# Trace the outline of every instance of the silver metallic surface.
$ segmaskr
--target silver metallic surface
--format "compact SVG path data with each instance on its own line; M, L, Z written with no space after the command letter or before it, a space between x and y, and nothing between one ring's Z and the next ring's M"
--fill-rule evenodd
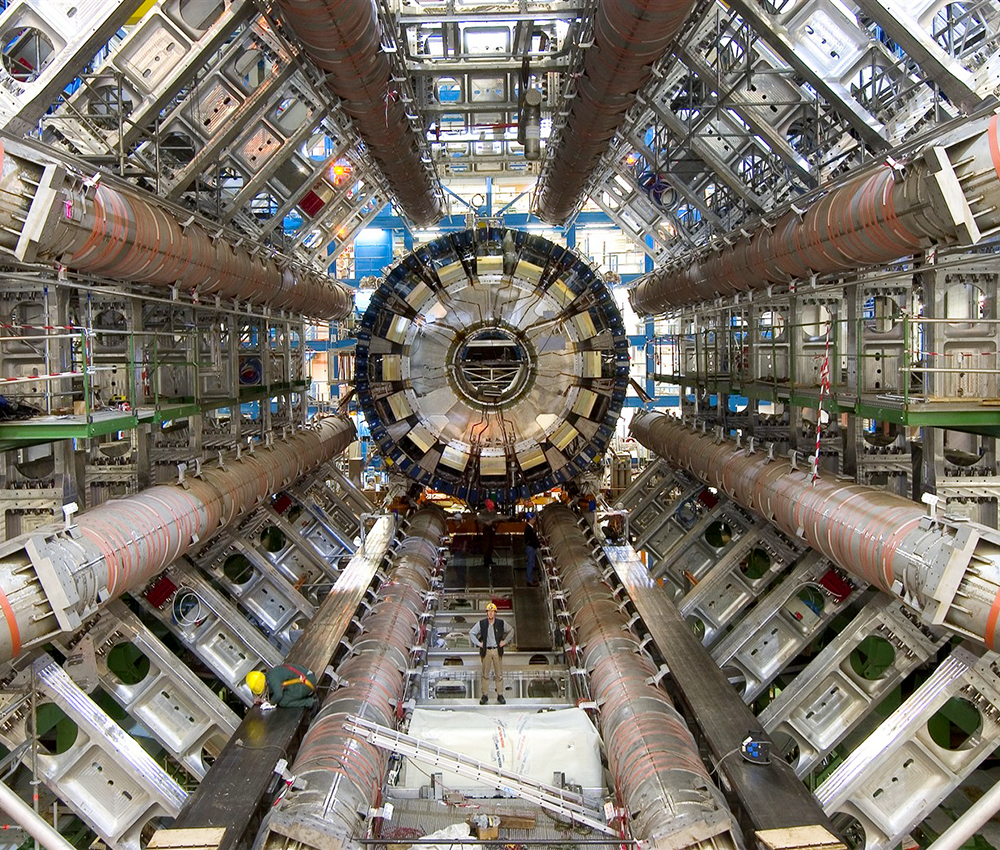
M803 777L812 772L838 743L862 723L894 688L916 668L934 655L948 639L944 629L935 633L913 621L916 617L897 600L883 594L870 601L862 610L759 715L759 720L788 758L798 776ZM867 672L862 665L852 663L859 646L866 640L891 648L892 661Z
M591 694L600 707L601 730L615 787L631 815L630 829L635 837L657 848L686 847L714 837L717 846L724 846L738 832L721 794L711 781L691 734L665 692L650 681L658 673L651 659L640 648L639 640L629 628L628 619L612 596L588 540L578 525L578 516L564 506L549 506L540 513L540 527L562 580L562 587L574 616L573 623L585 667L590 674Z
M1000 562L995 555L997 531L974 523L956 525L929 521L922 506L885 491L821 477L814 480L811 471L795 468L790 462L743 450L727 440L696 432L673 417L644 411L633 419L632 435L647 448L733 498L736 502L768 519L787 534L801 538L843 569L885 591L895 594L920 611L928 622L943 625L993 647L996 643L1000 600Z
M64 667L73 675L77 653L85 654L88 646L92 648L101 687L179 763L196 779L204 778L211 763L237 728L239 721L236 715L209 686L185 664L179 663L176 656L122 601L112 601L101 613L96 622L79 641L62 649L67 658ZM123 681L108 662L116 647L134 646L148 662L148 669L138 681Z
M71 844L38 813L33 810L27 803L4 782L0 782L0 806L10 817L13 821L35 839L39 845L47 850L75 850L74 845Z
M110 846L118 850L141 850L143 829L155 818L176 816L187 797L185 790L146 750L75 683L52 657L43 653L14 680L14 689L3 696L5 704L19 697L19 691L34 688L37 692L36 704L53 703L75 724L75 736L70 731L55 752L40 744L37 760L39 778L60 797ZM34 721L29 705L23 705L18 709L6 713L0 726L0 741L11 750L34 735Z
M960 132L926 145L905 164L887 164L756 225L739 231L694 254L677 259L637 280L629 296L638 313L653 314L688 303L828 273L852 270L896 259L918 251L929 242L973 244L1000 222L1000 169L997 115L968 124Z
M214 20L198 21L201 25L185 33L185 19L178 5L158 8L159 14L144 15L140 22L130 28L118 51L105 58L97 67L97 74L107 74L106 80L120 73L125 91L132 96L128 122L95 122L84 119L108 93L108 88L83 86L45 116L44 122L82 154L100 155L116 144L130 145L142 139L144 129L155 119L197 69L209 62L230 37L234 29L249 18L253 10L251 0L231 0ZM166 52L174 59L169 64L163 61ZM102 0L94 0L96 6L107 6Z
M292 262L267 249L243 247L236 235L134 188L101 175L88 176L80 164L0 134L0 185L3 189L0 218L3 229L0 244L21 261L41 260L107 278L173 287L196 293L199 298L220 297L256 302L321 317L345 318L353 307L353 291L333 278Z
M608 445L624 400L628 374L628 344L622 319L610 291L588 263L573 252L540 237L503 228L488 220L471 230L439 238L400 261L374 295L361 323L356 352L358 399L387 464L419 482L476 502L484 492L520 498L570 480L592 465Z
M404 674L410 665L410 654L425 606L424 593L431 588L431 576L438 563L438 547L445 532L445 516L439 509L429 507L412 515L393 557L393 565L373 607L362 620L362 630L350 654L336 669L342 686L329 695L305 735L289 771L305 784L301 789L292 788L270 812L253 846L262 850L285 847L290 839L319 850L350 846L370 806L376 804L388 754L343 727L350 717L361 717L385 726L394 726L398 704L403 695Z
M0 126L15 134L27 134L33 131L46 111L75 80L79 68L92 61L93 57L142 5L141 0L127 0L114 4L96 0L22 0L17 3L7 4L0 20L0 30L6 33L16 33L20 36L7 46L7 52L16 63L4 64L4 82L0 89ZM32 56L30 32L25 34L27 28L41 26L50 40L50 51L39 50L37 55Z
M525 159L531 161L538 160L541 155L541 147L540 134L542 93L536 88L530 88L524 94L519 118L518 135L519 140L524 147Z
M145 593L137 596L138 600L149 615L156 619L188 650L202 661L213 674L247 705L252 705L253 697L244 681L247 673L258 668L266 669L281 662L283 656L277 640L269 640L259 627L252 624L238 606L221 592L195 567L185 559L175 563L163 572L162 577L170 581L176 588L168 599L158 607L154 607Z
M854 818L861 827L864 850L889 850L898 846L903 837L948 797L977 766L993 752L1000 729L998 675L998 655L978 647L958 646L911 695L838 765L814 792L824 811L835 818ZM931 735L927 723L953 699L963 701L978 722L959 747Z
M23 648L80 625L83 619L103 603L138 588L193 547L217 533L276 492L345 450L356 436L352 421L333 417L272 445L227 461L223 468L203 470L199 477L187 479L183 485L160 485L123 499L111 501L81 515L72 529L50 526L8 541L0 547L0 609L5 624L0 630L0 660L15 658Z
M697 619L704 627L703 643L707 648L713 646L738 625L748 609L769 592L782 573L800 557L801 551L788 543L778 531L761 518L753 527L739 537L736 546L722 549L720 558L708 571L694 577L697 583L675 602L681 614L690 620ZM755 578L744 571L752 558L770 558L770 564L764 575ZM673 577L671 569L664 575L665 580ZM693 528L687 535L694 536Z
M830 563L817 552L809 551L786 576L712 649L712 659L730 676L737 673L742 675L743 682L735 684L745 703L752 704L786 667L823 633L832 620L856 602L854 587L842 600L824 592L821 579L831 568ZM805 594L813 594L811 605L802 601Z
M594 42L584 53L584 69L576 84L576 95L571 102L569 115L541 177L537 210L542 219L562 223L576 210L588 179L635 100L636 94L649 78L653 63L670 45L694 6L693 0L670 0L664 3L645 0L602 0L594 13Z

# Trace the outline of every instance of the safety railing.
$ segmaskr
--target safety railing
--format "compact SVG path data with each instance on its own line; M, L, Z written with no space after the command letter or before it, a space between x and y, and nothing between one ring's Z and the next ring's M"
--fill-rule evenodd
M853 409L858 403L906 412L916 406L1000 405L1000 364L997 353L1000 336L1000 320L980 318L930 318L900 314L890 317L860 317L851 329L846 319L749 325L719 313L692 332L659 334L653 342L653 378L663 384L741 395L760 400L802 402L805 407L822 399L834 409Z

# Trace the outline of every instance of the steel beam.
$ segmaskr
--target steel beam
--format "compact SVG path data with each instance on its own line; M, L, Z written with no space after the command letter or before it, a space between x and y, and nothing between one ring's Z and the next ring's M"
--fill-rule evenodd
M841 84L825 78L806 61L805 54L800 51L785 29L771 23L754 0L731 0L730 4L776 54L810 84L871 148L881 152L889 147L879 124Z
M446 529L444 513L435 507L413 513L404 529L405 536L395 550L392 570L380 589L378 599L362 621L362 633L336 671L342 686L328 696L304 737L290 769L302 784L292 787L271 809L253 845L264 850L287 847L291 843L321 849L358 846L354 843L364 825L364 815L379 797L388 756L360 734L345 730L345 720L358 714L383 726L393 725L411 664L411 652L439 555L438 548Z
M141 850L143 832L152 821L176 815L187 797L186 791L143 747L80 688L50 655L42 653L18 675L2 701L18 697L21 689L37 692L30 700L37 705L37 699L54 704L75 724L75 734L60 752L51 752L40 744L37 759L38 778L55 794L64 801L114 850ZM0 727L0 741L11 751L37 734L35 711L23 709L5 712Z
M245 845L243 838L257 829L261 815L259 808L274 777L274 766L291 745L306 713L304 709L281 709L267 714L255 709L249 712L197 791L188 801L172 825L172 829L224 828L225 832L217 850L228 850ZM365 548L351 559L317 613L287 656L287 661L317 671L325 670L345 634L358 607L372 583L393 539L394 523L391 517L381 517L367 536Z
M197 545L226 527L274 493L345 450L356 434L349 419L328 419L283 441L238 459L230 458L222 469L202 470L200 475L177 485L156 486L131 497L106 503L64 526L49 526L6 542L0 549L0 603L4 628L0 630L0 659L16 658L25 648L43 642L64 631L76 629L99 605L145 585L152 577Z
M983 651L982 647L957 646L922 685L873 731L817 788L815 796L829 815L855 818L862 825L864 846L870 850L891 850L953 792L993 751L1000 731L1000 691L997 687L998 654ZM978 716L979 723L961 746L951 747L950 741L938 743L928 730L928 722L953 698L963 700Z
M39 120L72 82L77 74L142 5L141 0L125 0L114 4L95 0L20 0L7 5L0 19L0 29L8 35L4 51L5 61L0 76L0 125L15 135L36 132Z
M632 547L604 545L604 552L666 664L673 681L689 711L688 715L701 731L709 747L715 767L739 802L738 812L745 835L752 836L756 830L802 826L818 826L832 833L832 826L815 799L783 760L776 759L767 764L751 764L739 756L741 744L748 734L758 740L768 740L764 729L730 684L674 605L654 580Z
M645 447L723 492L743 506L763 516L788 535L801 538L846 571L893 595L899 596L931 625L942 625L992 648L998 641L1000 601L1000 558L996 553L1000 538L997 531L975 523L954 523L930 518L921 505L890 493L813 474L788 461L744 450L719 435L702 434L664 414L641 412L632 422L632 433Z
M966 114L973 111L982 101L973 84L973 75L957 61L946 53L941 47L908 12L907 5L896 0L851 0L862 12L877 23L885 32L933 81L953 104Z
M949 637L944 629L930 629L920 624L906 607L888 595L880 594L868 602L860 612L759 715L759 719L791 763L797 775L803 777L817 769L833 749L863 722L892 691L919 666L934 656ZM870 673L856 669L851 660L865 640L884 645L892 657Z
M639 637L630 629L629 616L611 595L592 541L578 524L579 516L563 505L551 505L540 514L540 526L573 618L574 643L569 652L589 673L592 698L600 707L600 725L616 792L631 814L629 830L644 846L659 850L693 847L734 847L740 845L735 821L720 791L711 782L688 726L658 682L653 661L641 651Z

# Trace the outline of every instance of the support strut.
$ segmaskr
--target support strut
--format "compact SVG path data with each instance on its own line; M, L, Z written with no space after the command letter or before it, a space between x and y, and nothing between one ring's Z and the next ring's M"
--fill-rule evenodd
M631 304L639 314L655 314L685 304L829 273L844 272L891 261L913 253L931 244L975 244L986 233L1000 226L1000 144L997 114L987 119L977 119L922 148L904 163L891 161L809 201L791 205L787 211L731 234L698 251L675 260L637 280L630 294Z
M828 479L797 468L789 462L742 449L729 440L695 431L672 416L644 411L632 420L632 434L643 446L711 486L723 491L739 504L768 520L788 535L801 538L846 571L898 597L920 612L929 624L942 625L995 649L1000 609L1000 536L996 530L971 522L954 523L929 517L921 506L900 496L865 486Z
M205 470L179 484L154 486L135 495L105 503L81 516L69 527L50 525L15 538L0 545L0 663L17 657L24 648L50 640L60 632L74 630L101 605L139 587L198 544L203 543L276 493L344 451L355 438L355 427L349 419L329 418L282 441L226 461L222 468Z

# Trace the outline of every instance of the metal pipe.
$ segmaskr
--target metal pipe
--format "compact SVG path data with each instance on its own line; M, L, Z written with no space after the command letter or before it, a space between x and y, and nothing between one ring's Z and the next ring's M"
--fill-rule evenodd
M75 629L103 603L144 586L150 579L197 544L203 543L263 502L267 498L343 452L356 436L352 421L338 417L325 420L269 447L228 459L219 469L208 469L177 484L156 486L122 499L110 501L79 516L74 525L49 525L0 544L0 662L12 659L29 646L49 640L61 632Z
M552 554L566 596L584 666L589 673L593 699L600 707L601 731L616 790L629 811L631 834L646 846L678 848L702 845L715 848L736 847L738 829L720 791L712 784L693 737L666 693L656 685L657 669L630 628L628 618L614 600L576 515L563 505L551 505L540 513L540 529Z
M299 718L294 722L271 722L279 719L256 711L248 712L239 727L216 758L211 770L198 786L197 793L190 795L170 829L198 829L219 825L218 800L226 800L228 827L214 850L233 850L246 848L256 835L260 819L255 817L262 804L270 805L270 797L264 802L276 763L299 739L305 709L286 709ZM365 598L395 536L395 524L392 516L385 516L374 525L369 536L369 552L357 552L338 576L332 588L285 658L286 663L316 671L326 671ZM249 768L253 776L244 775Z
M389 55L382 47L384 41L375 3L370 0L279 0L278 4L285 19L310 57L326 74L326 83L340 99L343 110L352 118L369 151L380 167L407 216L419 227L438 221L442 214L441 200L429 168L421 161L421 144L407 116L403 98L393 81Z
M701 433L665 414L641 412L632 421L632 435L646 448L709 485L726 493L737 503L768 520L791 537L799 537L843 569L885 591L900 597L932 624L940 624L994 648L1000 614L1000 537L997 531L972 522L955 523L930 517L922 506L896 495L869 487L818 476L814 481L811 471L762 453L752 453L719 436Z
M530 88L525 92L521 107L518 126L518 142L524 146L525 159L529 161L536 161L540 158L541 152L540 134L542 93L539 89Z
M585 51L583 72L578 81L567 120L558 137L549 143L551 149L539 181L538 216L555 224L565 222L576 208L591 175L635 100L637 93L649 78L653 62L667 50L695 5L693 0L601 0L594 14L594 43Z
M353 291L343 283L258 246L242 246L243 238L190 214L185 215L151 195L102 175L92 176L74 167L70 159L0 134L0 163L5 191L0 196L0 249L25 262L45 261L77 271L114 279L177 288L204 300L217 296L258 303L324 318L346 318L354 308Z
M729 294L885 263L915 252L932 243L975 244L986 231L1000 226L1000 146L997 115L987 119L977 119L920 149L905 165L893 161L808 201L795 204L779 216L731 234L708 247L679 258L637 280L630 294L631 304L639 314L654 314L693 302Z
M330 694L304 736L290 771L303 785L294 787L271 809L254 843L255 850L273 850L286 847L290 839L318 850L355 846L356 833L380 794L388 754L358 735L345 731L344 724L351 717L362 717L384 726L394 726L398 705L403 696L405 674L425 603L424 595L431 587L431 576L438 563L438 548L446 529L444 512L434 507L413 513L406 531L406 537L396 549L393 568L380 589L379 598L362 621L362 631L349 656L339 666L336 673L342 686Z
M0 782L0 807L8 813L14 820L20 826L42 846L48 850L77 850L72 845L25 802L4 782Z
M1000 809L1000 781L994 785L929 846L928 850L960 850L967 840L978 834L982 826L994 816Z

